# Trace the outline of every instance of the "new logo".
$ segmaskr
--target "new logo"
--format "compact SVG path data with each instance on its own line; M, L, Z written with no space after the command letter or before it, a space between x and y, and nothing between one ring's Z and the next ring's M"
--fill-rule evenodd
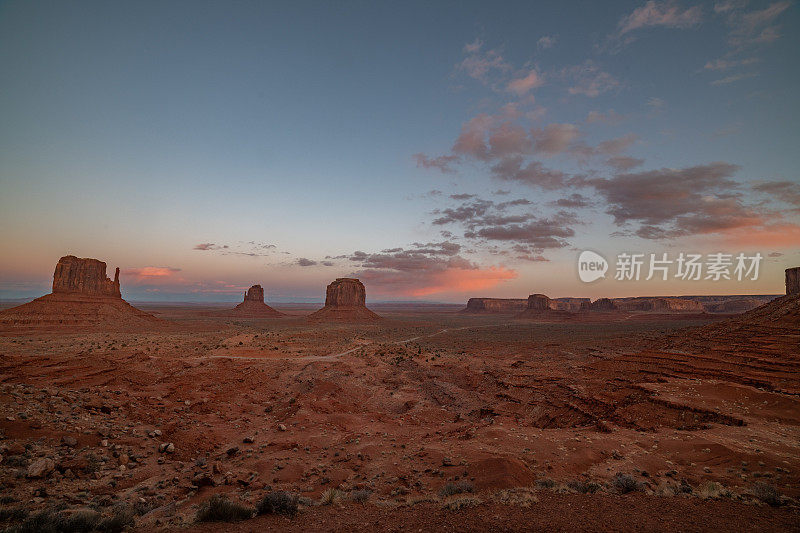
M592 251L586 250L579 255L578 262L578 273L581 281L588 283L595 281L601 278L605 278L605 274L609 267L608 263L604 257Z

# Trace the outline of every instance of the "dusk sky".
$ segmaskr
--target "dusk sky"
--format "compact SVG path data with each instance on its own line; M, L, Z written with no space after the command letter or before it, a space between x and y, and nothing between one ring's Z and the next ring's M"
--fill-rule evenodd
M465 301L470 296L522 297L539 292L552 297L783 293L783 269L800 264L800 7L793 1L637 2L67 2L5 1L0 10L0 298L34 297L49 292L55 262L64 254L98 258L122 270L122 296L132 300L235 301L253 283L264 285L267 301L324 300L325 285L338 276L360 277L371 300ZM618 253L761 253L764 257L758 280L616 281L611 277L587 285L577 278L577 256L588 248L613 261Z

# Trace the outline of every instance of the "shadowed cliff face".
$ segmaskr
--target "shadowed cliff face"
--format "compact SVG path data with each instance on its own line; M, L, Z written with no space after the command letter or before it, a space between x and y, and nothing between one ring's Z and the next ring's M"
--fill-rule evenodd
M786 293L787 295L794 294L800 294L800 267L794 267L785 270L785 277Z
M528 297L527 308L529 310L541 311L545 311L550 309L550 299L546 295L540 294L533 294Z
M75 293L93 296L104 296L121 298L119 279L119 267L115 272L115 277L113 281L106 276L106 263L96 259L86 258L78 258L74 256L65 256L60 259L55 268L52 292L56 294L61 293Z
M244 299L245 302L252 301L262 303L264 303L264 290L259 284L251 286L245 294Z
M352 278L339 278L327 286L325 307L365 307L365 288L363 284L360 280Z

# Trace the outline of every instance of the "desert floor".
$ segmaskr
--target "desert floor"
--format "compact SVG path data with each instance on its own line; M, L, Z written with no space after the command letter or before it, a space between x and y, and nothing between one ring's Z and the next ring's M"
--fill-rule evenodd
M138 306L173 324L156 331L85 331L0 333L0 528L12 524L18 510L30 512L51 508L133 509L140 530L243 531L274 529L305 531L346 530L448 531L537 529L560 530L800 530L800 337L795 333L762 329L728 335L713 327L722 317L669 315L599 315L575 320L531 321L500 315L466 315L449 306L374 306L385 319L374 323L312 323L303 318L313 307L274 305L289 316L278 319L233 318L220 315L218 306ZM262 516L236 523L194 523L197 507L215 493L254 506L270 490L290 491L302 496L297 517ZM455 486L466 493L444 495Z

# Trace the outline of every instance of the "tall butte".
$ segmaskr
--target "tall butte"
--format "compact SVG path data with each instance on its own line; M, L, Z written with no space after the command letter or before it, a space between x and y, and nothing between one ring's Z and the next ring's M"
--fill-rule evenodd
M366 296L365 286L360 280L353 278L338 278L327 286L325 306L307 317L313 320L351 320L356 321L377 320L382 318L365 306Z
M65 256L58 261L53 276L52 293L36 299L28 303L0 312L0 329L25 330L97 327L117 329L141 328L163 323L163 321L128 304L121 296L119 276L119 267L115 271L115 276L113 281L106 276L106 263L96 259Z
M245 292L243 302L237 305L231 312L239 316L258 317L280 317L284 315L271 307L264 302L264 291L261 285L257 284L252 286Z

